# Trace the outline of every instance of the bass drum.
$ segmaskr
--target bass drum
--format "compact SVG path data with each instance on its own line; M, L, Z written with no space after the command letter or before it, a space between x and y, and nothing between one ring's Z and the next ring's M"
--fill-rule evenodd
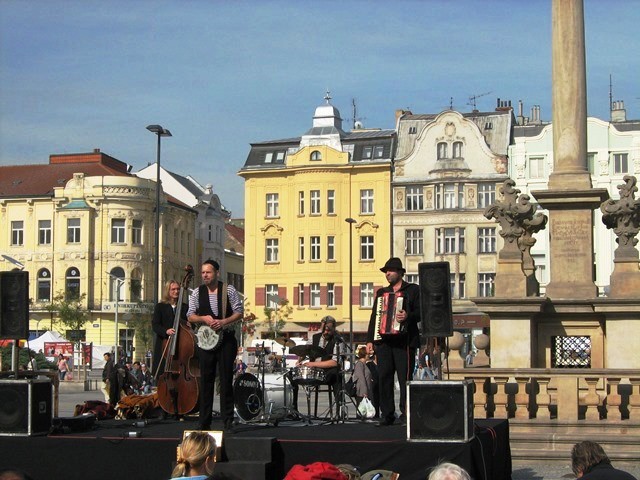
M264 401L267 407L263 408L263 390L257 377L248 373L239 376L234 383L234 403L236 412L240 418L246 422L250 421L264 413L266 421L281 419L287 416L287 410L286 406L291 405L293 398L292 387L285 380L284 375L270 374L266 374L265 378Z

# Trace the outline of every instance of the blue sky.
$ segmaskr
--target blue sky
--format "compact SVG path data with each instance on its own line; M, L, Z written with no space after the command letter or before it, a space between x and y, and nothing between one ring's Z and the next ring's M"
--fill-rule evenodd
M476 95L478 110L493 110L497 98L524 102L526 116L533 105L541 105L543 120L551 119L551 0L495 0L297 1L31 0L0 0L0 165L46 163L50 154L87 152L97 148L139 169L155 161L156 138L144 127L157 123L172 131L173 137L162 140L162 165L169 169L211 185L235 218L244 216L243 180L238 175L253 142L302 135L310 126L315 107L322 103L327 88L348 127L352 123L351 101L356 100L359 115L366 127L394 128L394 110L407 107L415 113L437 113L448 107L452 96L454 109L464 112L471 110L469 97ZM585 0L588 101L588 114L608 119L609 75L613 75L614 100L625 100L628 118L640 118L640 0Z

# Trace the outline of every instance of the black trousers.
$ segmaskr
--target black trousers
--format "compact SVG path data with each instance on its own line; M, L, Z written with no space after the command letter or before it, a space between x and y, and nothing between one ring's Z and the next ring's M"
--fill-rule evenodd
M400 403L399 407L402 414L406 416L406 382L409 380L414 368L415 362L415 349L407 346L403 342L391 340L383 340L383 342L375 345L375 350L378 362L379 388L380 401L379 405L381 418L391 421L395 419L394 378L397 373L400 389Z
M219 367L220 379L220 408L223 422L232 421L234 417L233 378L233 369L238 347L234 332L226 330L222 335L221 344L218 349L209 351L198 348L198 354L200 371L199 428L206 431L211 427L213 405L214 401L216 373Z

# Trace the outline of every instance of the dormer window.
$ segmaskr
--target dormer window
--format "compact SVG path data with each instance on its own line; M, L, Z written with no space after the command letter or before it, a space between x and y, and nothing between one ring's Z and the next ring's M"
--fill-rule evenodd
M447 157L447 147L448 147L446 142L439 142L437 145L437 159L439 160L448 158Z
M363 148L362 158L365 159L371 159L372 157L373 151L373 147L369 146Z
M320 151L315 150L315 151L312 152L310 158L311 161L321 161L322 159L322 155Z
M377 159L383 158L384 151L384 147L381 145L374 147L374 158Z

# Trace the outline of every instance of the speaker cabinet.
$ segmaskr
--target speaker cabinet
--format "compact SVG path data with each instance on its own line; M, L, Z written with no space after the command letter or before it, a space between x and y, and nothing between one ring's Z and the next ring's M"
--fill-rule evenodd
M48 433L51 427L52 411L52 387L49 379L2 379L0 383L0 436L22 436L43 435Z
M452 310L451 302L449 262L427 262L418 264L420 293L421 321L421 333L423 337L448 337L453 335Z
M28 300L28 272L22 271L8 271L4 272L0 272L0 339L14 339L19 340L28 338L29 315Z
M407 409L408 413L407 432L407 440L417 442L467 442L474 438L473 399L473 381L468 380L464 381L411 381L407 383Z

